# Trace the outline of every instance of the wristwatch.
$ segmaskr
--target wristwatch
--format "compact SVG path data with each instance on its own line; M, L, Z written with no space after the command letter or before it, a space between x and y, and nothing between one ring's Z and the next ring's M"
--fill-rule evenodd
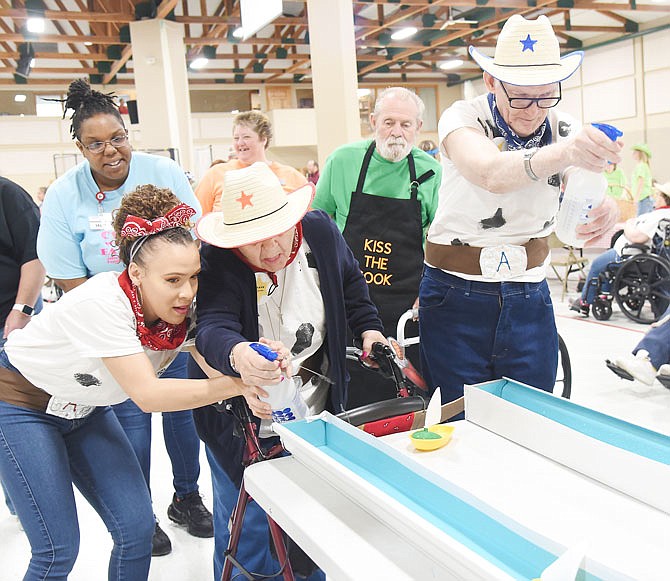
M21 312L26 315L31 316L34 314L34 308L30 306L25 304L20 304L18 303L13 305L12 310L17 310Z
M537 147L533 148L524 150L523 158L524 166L525 171L529 178L534 181L539 181L541 178L535 174L531 166L531 160L533 156L537 153L538 148Z

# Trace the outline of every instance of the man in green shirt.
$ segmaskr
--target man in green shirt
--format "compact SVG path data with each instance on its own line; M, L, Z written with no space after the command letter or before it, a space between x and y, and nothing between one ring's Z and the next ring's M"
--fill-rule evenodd
M387 335L395 335L397 321L402 313L416 305L423 262L423 245L426 232L435 214L441 177L441 167L438 162L415 145L422 123L424 104L415 93L400 87L392 87L380 92L369 120L374 132L374 138L340 147L329 157L318 181L313 207L324 210L332 216L358 261L367 283L371 298L377 306ZM388 386L367 374L360 375L352 368L352 380L365 382L365 389L352 390L349 401L350 407L395 396Z

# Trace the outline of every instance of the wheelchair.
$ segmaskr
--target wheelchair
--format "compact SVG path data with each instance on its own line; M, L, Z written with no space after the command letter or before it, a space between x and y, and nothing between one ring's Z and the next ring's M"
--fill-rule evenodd
M596 286L596 295L592 304L592 312L595 318L602 321L610 319L613 311L611 304L615 301L625 316L637 323L648 324L656 322L670 305L670 220L662 220L659 224L659 231L663 232L663 236L656 234L652 240L651 248L641 244L630 244L623 247L620 261L610 263L598 278L587 282ZM609 292L602 291L605 285L609 285Z

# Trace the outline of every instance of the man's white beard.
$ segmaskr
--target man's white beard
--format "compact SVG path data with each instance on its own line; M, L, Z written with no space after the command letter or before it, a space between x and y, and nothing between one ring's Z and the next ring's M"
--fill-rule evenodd
M382 157L392 162L397 162L405 158L410 152L412 148L412 144L410 144L401 138L397 138L389 137L386 141L382 141L378 136L375 139L377 149Z

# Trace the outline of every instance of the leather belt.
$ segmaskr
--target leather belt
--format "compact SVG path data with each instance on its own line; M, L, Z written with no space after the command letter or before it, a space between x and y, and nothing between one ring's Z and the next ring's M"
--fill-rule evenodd
M443 245L426 241L425 250L425 259L427 263L434 267L449 271L471 275L481 275L480 258L482 248L465 245ZM526 250L527 260L527 270L543 265L549 253L548 237L535 238L522 245Z

